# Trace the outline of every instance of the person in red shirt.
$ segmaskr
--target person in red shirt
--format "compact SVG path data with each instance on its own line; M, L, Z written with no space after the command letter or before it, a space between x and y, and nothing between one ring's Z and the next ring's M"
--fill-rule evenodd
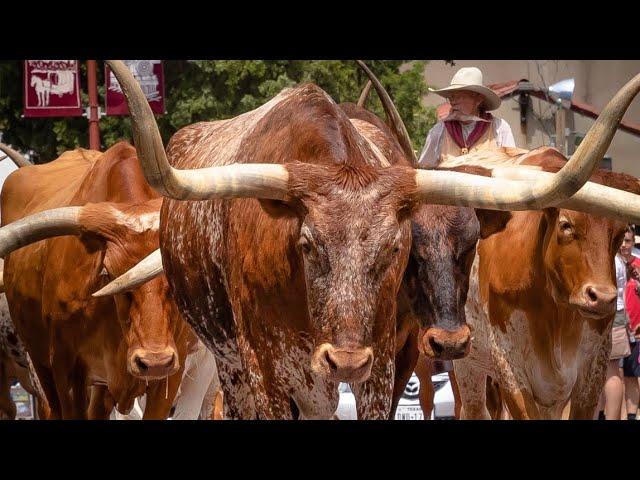
M627 414L629 420L635 420L637 413L640 394L640 278L640 258L632 257L631 263L629 261L628 281L626 285L624 294L625 308L629 321L631 348L631 354L623 359L623 368Z

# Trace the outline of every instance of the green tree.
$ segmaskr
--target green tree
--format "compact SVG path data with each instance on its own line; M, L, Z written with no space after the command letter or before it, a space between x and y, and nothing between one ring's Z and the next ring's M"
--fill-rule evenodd
M260 106L285 88L306 82L312 82L320 86L337 102L356 102L367 78L354 62L325 60L321 61L299 60L290 61L197 60L193 61L165 61L166 114L156 117L165 143L178 129L195 122L230 118ZM88 124L86 118L22 118L23 93L22 89L23 65L21 61L0 62L0 130L3 134L3 141L23 150L33 150L36 163L50 161L66 150L88 145ZM378 61L366 61L389 92L406 124L416 150L420 150L428 130L436 121L435 109L423 107L421 100L427 92L423 77L425 61L412 61L400 71L403 61ZM100 123L102 148L107 148L116 142L125 139L131 141L130 120L126 117L102 117ZM383 108L373 90L366 106L384 119ZM83 106L88 104L86 89L86 63L82 60L80 69ZM104 105L104 69L102 61L98 63L99 100Z

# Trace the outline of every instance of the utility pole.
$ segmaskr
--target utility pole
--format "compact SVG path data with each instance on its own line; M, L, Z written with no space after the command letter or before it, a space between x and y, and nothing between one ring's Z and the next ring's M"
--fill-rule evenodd
M89 148L92 150L100 150L99 112L97 85L96 70L96 60L87 60L88 89L89 101L88 117L89 125Z
M557 109L555 118L556 122L556 148L564 155L566 155L565 140L565 129L566 121L565 110L560 101L557 101Z

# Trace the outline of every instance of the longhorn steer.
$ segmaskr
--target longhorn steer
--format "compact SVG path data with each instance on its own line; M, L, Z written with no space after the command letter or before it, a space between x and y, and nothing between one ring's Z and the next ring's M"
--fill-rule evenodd
M147 184L142 175L134 148L125 143L119 143L103 153L79 149L65 154L49 164L23 167L6 178L2 192L2 221L4 226L0 256L5 256L4 282L12 318L19 336L25 344L49 401L53 418L106 418L110 410L106 405L115 402L121 410L128 410L136 396L144 392L146 383L151 379L150 389L155 398L145 413L145 418L166 418L177 388L188 344L196 338L181 318L169 295L165 277L161 276L141 287L111 298L94 298L90 295L96 288L125 271L158 246L158 224L161 199ZM89 409L87 393L91 385L96 396ZM74 235L55 238L48 238L56 235Z

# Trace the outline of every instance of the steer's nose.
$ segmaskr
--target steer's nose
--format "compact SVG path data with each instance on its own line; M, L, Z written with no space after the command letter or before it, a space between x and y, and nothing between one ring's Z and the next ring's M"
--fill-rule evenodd
M330 344L323 344L315 351L312 361L312 368L317 372L325 375L335 381L349 383L358 383L366 381L370 375L374 357L371 347L350 349L342 348L336 348Z
M617 297L617 290L613 286L593 284L588 284L583 287L583 298L587 309L604 314L610 314L615 312L615 304Z
M438 327L432 327L427 330L422 338L421 347L422 353L431 358L442 360L453 360L462 358L468 354L470 347L470 330L467 324L454 330L449 330Z
M137 377L146 379L159 378L163 378L173 374L178 370L179 366L178 356L172 346L160 351L152 351L144 349L136 349L130 357L129 364L129 370L131 374Z

